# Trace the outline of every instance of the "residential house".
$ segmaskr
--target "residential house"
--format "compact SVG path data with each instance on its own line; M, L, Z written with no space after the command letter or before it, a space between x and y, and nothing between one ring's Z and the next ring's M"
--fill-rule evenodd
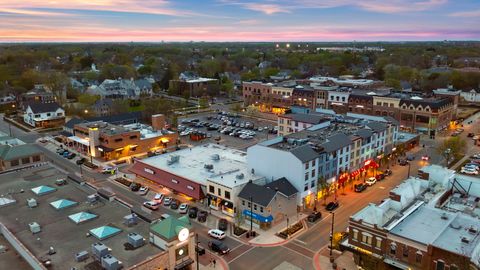
M27 105L24 115L24 122L29 125L36 128L50 128L61 127L65 122L65 111L58 103L54 102L46 103L38 102L34 102Z

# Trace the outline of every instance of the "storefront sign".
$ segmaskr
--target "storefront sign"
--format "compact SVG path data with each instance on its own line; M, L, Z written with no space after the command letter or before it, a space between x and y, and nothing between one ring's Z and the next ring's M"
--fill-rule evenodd
M271 215L267 217L265 217L255 213L252 213L250 210L244 209L243 212L244 215L249 217L251 216L252 218L257 220L261 222L270 222L274 219L273 218Z
M187 185L187 188L191 190L195 190L193 189L195 188L189 185Z
M176 184L180 183L177 181L179 180L172 179L172 182Z
M144 171L148 173L153 175L154 174L156 173L152 170L148 168L144 168Z

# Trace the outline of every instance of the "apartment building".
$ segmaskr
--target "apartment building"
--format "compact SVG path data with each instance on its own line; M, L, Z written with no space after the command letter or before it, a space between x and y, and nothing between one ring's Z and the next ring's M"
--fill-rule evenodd
M67 144L74 149L100 159L107 160L114 160L136 156L146 155L147 153L173 146L177 143L178 137L177 133L165 129L165 120L163 115L152 115L152 127L138 123L123 125L117 125L108 123L103 121L87 122L74 125L73 131L73 135L66 138Z
M462 175L458 175L452 170L435 165L431 165L421 169L418 177L411 177L395 188L390 191L389 197L378 204L371 204L350 217L349 224L349 238L340 244L345 248L354 252L354 258L357 264L367 269L426 269L431 270L458 269L480 269L480 236L479 232L480 220L474 213L479 210L477 204L472 204L480 195L480 184L474 178Z
M184 77L177 79L169 81L169 89L174 89L175 93L182 94L186 93L190 96L195 97L200 97L204 95L208 95L212 96L220 91L220 83L218 79L198 77L196 75L191 77Z
M278 131L278 135L281 136L287 135L292 133L301 131L305 129L313 127L318 128L322 128L330 125L330 120L324 116L320 114L310 113L311 114L293 113L287 113L282 115L278 115L277 121Z

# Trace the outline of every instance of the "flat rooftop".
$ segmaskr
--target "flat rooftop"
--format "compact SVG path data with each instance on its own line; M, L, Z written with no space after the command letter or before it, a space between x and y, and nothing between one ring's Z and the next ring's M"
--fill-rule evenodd
M207 180L229 187L231 187L244 184L250 180L255 180L262 177L252 174L247 165L246 152L224 146L213 144L202 145L152 157L141 160L141 162L179 176L201 184L206 185ZM172 158L179 160L170 164L169 163ZM208 169L209 165L212 165L211 169ZM243 174L243 178L239 176Z
M0 208L0 221L38 258L49 258L53 261L51 269L70 269L74 267L82 269L94 260L90 259L85 262L78 263L74 261L74 254L84 250L91 254L91 245L100 241L112 249L112 255L121 261L127 268L144 260L162 251L149 244L134 250L125 250L123 244L127 242L127 233L136 232L148 240L149 230L149 224L139 219L139 224L129 227L123 224L123 217L130 214L130 210L115 202L109 202L103 199L94 204L87 203L87 196L96 192L85 186L81 186L68 180L66 185L57 187L54 183L56 179L65 177L62 172L48 166L44 166L29 170L0 175L0 194L10 193L17 202ZM86 236L89 230L105 225L110 225L121 229L122 233L101 241L92 236ZM98 218L77 225L68 218L68 216L83 211L87 211L96 214ZM60 199L68 199L79 203L75 206L56 211L49 203ZM56 191L42 196L36 196L30 189L42 185L48 185L57 189ZM34 234L30 232L28 224L36 221L41 227L41 232ZM39 205L34 208L28 208L26 201L33 197ZM57 253L48 257L47 253L50 246L54 248Z

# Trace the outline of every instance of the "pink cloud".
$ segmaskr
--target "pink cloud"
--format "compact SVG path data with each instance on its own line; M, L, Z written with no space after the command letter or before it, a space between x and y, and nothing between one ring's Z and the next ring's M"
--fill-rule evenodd
M273 4L268 4L252 3L248 3L244 5L246 9L248 9L265 13L265 14L270 15L277 13L289 13L290 11L283 7L279 5Z

